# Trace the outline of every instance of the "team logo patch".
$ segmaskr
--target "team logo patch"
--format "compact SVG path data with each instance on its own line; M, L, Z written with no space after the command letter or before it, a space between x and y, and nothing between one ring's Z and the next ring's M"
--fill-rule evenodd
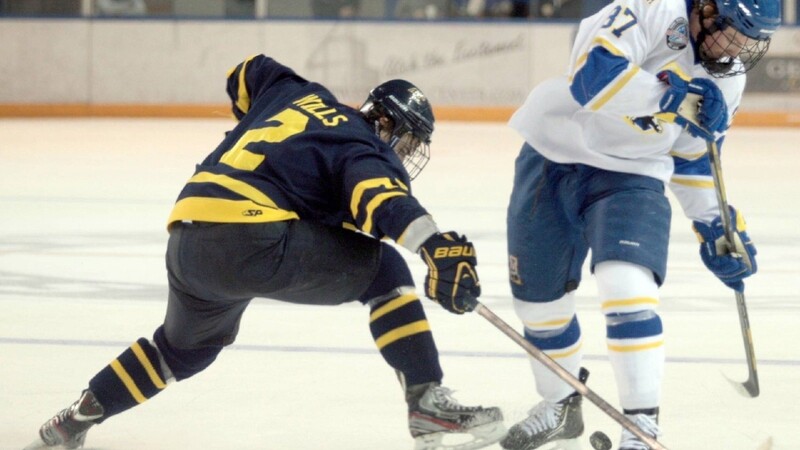
M410 100L413 101L419 105L424 105L427 101L427 100L423 93L416 88L412 88L408 90L410 94Z
M688 44L689 40L688 27L688 23L685 18L679 17L669 27L666 33L666 41L668 48L675 50L683 50Z

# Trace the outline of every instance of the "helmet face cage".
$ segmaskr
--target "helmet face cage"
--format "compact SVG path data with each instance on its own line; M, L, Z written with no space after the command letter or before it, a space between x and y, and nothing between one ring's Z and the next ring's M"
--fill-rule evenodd
M389 144L399 156L412 181L423 169L430 159L429 144L424 142L410 131L406 131L402 135L392 134Z
M701 31L697 38L697 50L701 64L710 75L717 78L726 78L746 73L758 63L768 50L771 39L762 32L768 31L773 32L774 28L767 26L763 29L758 29L752 19L742 17L739 0L716 0L723 3L719 5L711 0L702 0L697 3L697 7L700 14ZM709 27L705 26L704 20L714 18L713 24ZM747 32L754 33L756 37L748 36ZM743 30L737 27L737 22ZM765 17L760 20L769 18Z
M760 40L750 38L732 26L730 19L718 16L715 21L714 26L703 31L710 37L700 42L699 47L700 62L709 74L717 78L726 78L746 73L758 63L768 50L770 43L770 39ZM710 50L713 46L723 50L723 57L716 58L710 55ZM715 37L712 34L717 31L721 31ZM731 53L738 56L729 56Z
M393 80L375 88L360 110L370 122L375 123L376 133L383 140L395 151L412 180L420 173L430 159L430 153L429 146L433 129L433 116L425 96L415 87L410 83L400 80ZM382 128L379 122L380 117L387 117L391 122L391 131Z

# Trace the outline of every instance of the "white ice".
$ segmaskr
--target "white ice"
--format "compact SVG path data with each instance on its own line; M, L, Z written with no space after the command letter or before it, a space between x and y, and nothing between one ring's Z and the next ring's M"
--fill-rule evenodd
M0 449L21 449L34 438L40 424L74 400L92 376L140 336L149 337L164 317L166 285L163 257L167 235L164 224L179 189L232 123L226 119L1 119L0 124L0 418ZM663 443L673 450L752 450L771 437L774 449L800 450L800 178L799 131L786 129L732 129L722 152L729 200L746 214L750 232L758 247L759 274L747 282L746 292L762 390L757 399L737 395L723 375L743 382L747 373L734 295L701 266L690 224L675 204L667 284L662 289L661 313L667 337L667 359L662 408ZM238 339L207 371L176 385L144 404L91 430L86 447L93 450L188 449L390 450L411 448L402 395L393 373L378 354L368 331L368 309L354 303L336 307L307 307L257 299L246 312ZM414 191L442 227L467 234L476 243L485 304L513 326L520 328L511 306L505 263L505 210L512 181L513 162L521 142L503 123L441 123L434 137L432 161L414 185ZM502 406L508 426L519 420L538 399L524 352L478 315L455 316L426 300L425 305L441 354L446 386L456 389L460 402ZM578 297L591 388L616 406L616 389L606 356L604 326L592 277L586 272ZM580 443L586 449L590 432L603 429L617 443L620 428L587 401L584 407L587 430ZM415 255L406 254L419 285L426 271Z

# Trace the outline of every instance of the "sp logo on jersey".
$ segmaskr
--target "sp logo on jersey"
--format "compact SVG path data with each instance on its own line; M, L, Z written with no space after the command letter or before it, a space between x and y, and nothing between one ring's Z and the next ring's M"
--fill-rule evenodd
M679 18L675 19L669 27L666 33L666 43L669 48L673 50L682 50L687 47L689 40L688 27L688 23L686 19L680 16Z

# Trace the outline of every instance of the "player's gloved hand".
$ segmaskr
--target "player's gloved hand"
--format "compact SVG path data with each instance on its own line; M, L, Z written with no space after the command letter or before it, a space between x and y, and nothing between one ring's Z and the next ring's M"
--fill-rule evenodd
M692 136L702 138L709 142L715 139L715 133L723 133L728 128L728 118L727 107L722 93L718 86L711 80L702 78L694 78L688 81L671 71L662 71L656 76L670 87L660 101L659 106L663 117L677 124L687 130Z
M757 272L757 266L755 258L757 251L746 231L746 225L744 219L734 208L730 206L731 220L735 227L733 251L729 248L720 217L716 218L709 224L693 221L693 227L700 241L700 255L707 268L725 284L736 291L743 292L744 286L743 279Z
M481 293L480 283L475 268L477 263L475 250L473 244L464 237L452 232L435 233L422 244L419 251L421 257L428 267L428 273L425 279L425 292L427 297L436 301L447 310L456 314L472 311L477 305L477 299Z

